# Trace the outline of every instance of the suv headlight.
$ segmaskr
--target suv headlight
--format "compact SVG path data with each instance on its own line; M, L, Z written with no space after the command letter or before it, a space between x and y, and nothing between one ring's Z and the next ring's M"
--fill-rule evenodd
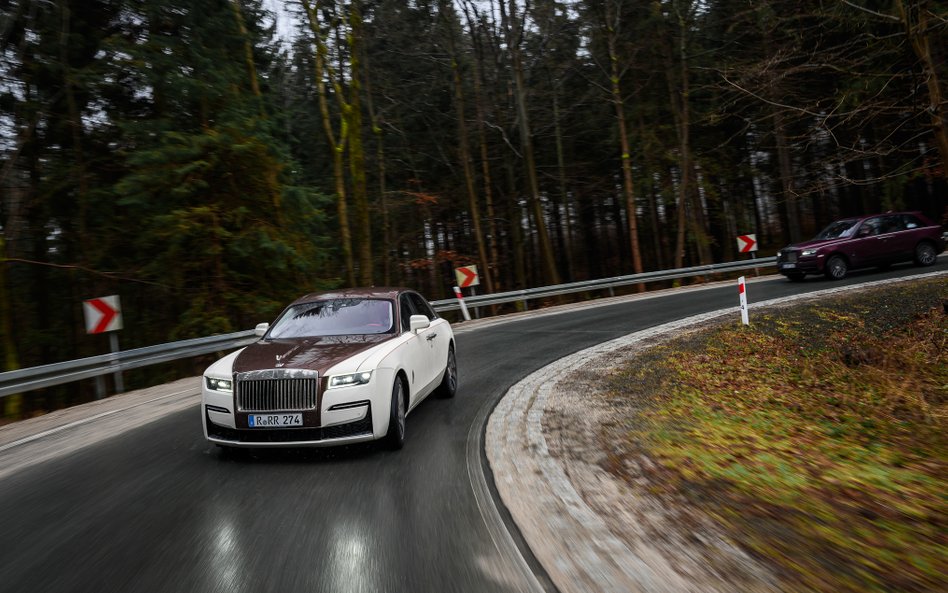
M211 377L205 377L207 387L209 390L232 393L233 389L232 380L228 379L223 379Z
M356 373L330 376L328 388L333 388L351 386L362 385L366 384L370 381L372 373L371 371L365 371Z
M816 254L818 250L816 249L806 249L801 252L801 257L805 257L812 256Z

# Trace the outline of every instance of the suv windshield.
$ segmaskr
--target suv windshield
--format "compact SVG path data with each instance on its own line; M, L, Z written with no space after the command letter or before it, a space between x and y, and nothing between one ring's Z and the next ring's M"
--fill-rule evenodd
M824 240L840 238L851 236L859 220L853 219L835 221L821 231L813 240Z
M303 337L376 334L385 333L392 331L394 320L392 303L388 300L372 299L334 299L305 303L292 306L285 311L269 331L268 339L298 338Z

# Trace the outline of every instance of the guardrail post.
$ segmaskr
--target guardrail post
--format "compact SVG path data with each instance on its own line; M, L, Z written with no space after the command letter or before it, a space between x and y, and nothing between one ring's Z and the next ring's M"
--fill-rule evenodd
M111 365L118 367L119 363L117 356L120 351L117 332L110 332L110 347L112 355ZM124 385L122 371L117 369L114 374L115 391L119 394L124 393Z

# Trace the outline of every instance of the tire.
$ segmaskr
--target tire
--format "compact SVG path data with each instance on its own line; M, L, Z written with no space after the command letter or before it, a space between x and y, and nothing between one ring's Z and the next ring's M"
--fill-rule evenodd
M405 398L403 392L403 381L397 377L393 385L389 424L388 431L385 437L388 447L393 450L399 450L404 446L405 438L405 427L406 409Z
M848 271L848 263L841 255L834 255L827 260L825 271L826 277L831 280L839 280L844 279Z
M914 259L916 264L920 266L929 266L934 264L937 259L937 254L934 245L928 242L922 242L917 245L915 249L915 255Z
M442 380L436 391L438 397L445 398L451 398L455 396L457 390L458 380L455 351L452 344L449 349L446 366Z
M789 280L795 282L799 282L804 280L807 274L798 272L796 273L792 273L786 275Z

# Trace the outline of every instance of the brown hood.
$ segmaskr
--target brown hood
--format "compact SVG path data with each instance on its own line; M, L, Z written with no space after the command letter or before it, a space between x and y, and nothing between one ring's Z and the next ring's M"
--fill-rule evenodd
M355 336L331 336L261 341L246 347L235 359L233 369L235 373L267 369L283 368L316 370L322 377L333 366L346 359L395 337L394 334L372 334Z

